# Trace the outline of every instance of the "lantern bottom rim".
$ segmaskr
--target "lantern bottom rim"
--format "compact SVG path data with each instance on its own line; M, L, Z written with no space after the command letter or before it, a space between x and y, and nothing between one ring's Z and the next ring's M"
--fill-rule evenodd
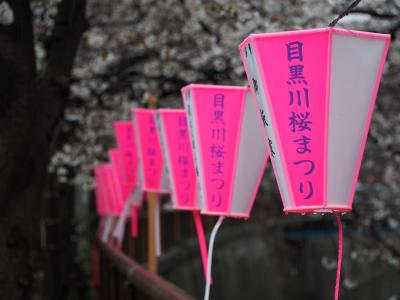
M321 206L304 206L292 207L284 208L284 212L287 213L324 213L343 212L349 212L353 209L352 208L351 206L329 205L330 206L319 205Z
M196 207L182 206L181 206L172 206L173 210L184 211L199 211L200 213L201 209L201 208Z
M201 213L202 215L217 216L222 216L226 217L235 218L247 219L250 217L249 214L243 213L224 212L218 211L208 211L202 210Z
M170 194L170 191L167 189L163 189L149 188L145 186L142 187L143 192L148 193L148 192L152 193L161 194Z

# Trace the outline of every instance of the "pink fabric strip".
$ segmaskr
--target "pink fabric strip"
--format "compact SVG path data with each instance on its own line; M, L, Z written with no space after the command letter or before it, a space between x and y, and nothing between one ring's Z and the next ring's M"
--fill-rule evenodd
M199 245L202 261L205 278L207 277L207 268L208 256L206 243L204 231L202 224L201 217L199 211L192 211L198 238ZM212 278L210 281L211 285L212 283Z
M137 238L139 233L138 220L138 208L132 205L131 223L131 234L133 238Z
M335 294L335 298L333 299L338 300L339 298L340 281L341 267L342 261L343 241L343 231L342 222L338 213L339 212L334 212L337 221L338 227L338 250L337 269L336 279Z

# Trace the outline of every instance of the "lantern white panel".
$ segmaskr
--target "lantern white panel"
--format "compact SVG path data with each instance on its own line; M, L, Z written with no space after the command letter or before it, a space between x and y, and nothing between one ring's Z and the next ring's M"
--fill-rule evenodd
M143 197L143 191L141 187L142 186L139 186L135 187L129 196L129 198L131 202L134 206L139 207L142 205Z
M203 193L204 187L201 178L204 177L200 175L203 173L200 162L201 161L200 154L201 156L200 150L200 146L198 136L197 124L196 116L197 116L190 89L188 88L184 94L185 99L184 103L188 124L190 136L191 143L194 157L194 162L196 170L197 186L196 206L201 207L204 211L205 207L205 202Z
M264 139L263 125L258 115L258 112L255 104L250 92L248 92L245 99L242 123L240 134L240 143L238 153L233 192L233 199L231 208L231 212L235 214L247 214L252 207L248 205L248 199L254 199L254 193L258 190L260 177L261 177L265 169L267 154L267 146ZM254 183L257 183L255 187Z
M264 126L266 135L264 133L264 139L267 146L269 142L268 137L276 147L274 149L275 155L271 156L271 161L273 161L273 165L279 186L281 195L285 208L291 208L292 204L289 198L287 179L284 172L279 149L278 148L277 140L270 114L270 110L267 104L268 91L265 89L266 83L262 81L260 69L257 63L254 51L256 51L256 43L250 42L243 48L242 55L246 65L248 78L249 83L253 85L253 89L257 103L259 107L260 113L264 115L268 126ZM257 88L254 87L256 83Z
M138 184L141 188L142 187L144 182L143 173L143 159L142 154L140 150L141 148L141 144L139 136L139 131L137 121L135 115L136 114L132 114L132 120L135 133L136 150L137 149L138 149L137 153L138 157Z
M168 184L168 189L171 190L171 194L172 202L174 205L177 201L176 196L176 190L173 179L173 171L171 167L170 155L165 136L166 133L159 113L157 113L156 116L156 122L159 134L160 141L163 157L165 164L162 177L162 185L166 183L163 182L164 174L165 172L165 176L169 176L167 184Z
M138 158L137 179L137 185L133 190L129 196L130 199L132 199L132 203L136 206L138 207L142 205L143 199L143 189L142 191L143 183L143 166L142 162L141 151L137 151ZM136 149L140 149L140 140L138 137L139 135L137 121L133 113L132 115L132 120L133 126L135 133L135 137Z
M379 70L384 57L386 40L375 38L369 38L333 32L332 39L332 46L329 117L328 134L328 168L327 197L329 205L350 205L349 200L352 196L355 177L358 175L359 165L362 154L362 147L364 132L368 131L370 121L369 117L375 98L375 86L377 89L376 79L379 84Z
M160 123L159 119L158 114L155 114L155 120L157 127L159 140L164 162L161 175L161 181L160 186L162 190L169 190L170 187L171 189L173 185L172 181L170 184L169 180L170 180L168 172L171 170L170 166L169 155L166 154L164 147L167 147L163 144L165 143L163 135L165 133L161 132L161 130Z
M164 165L162 170L161 179L161 184L160 182L161 190L169 191L169 186L170 186L168 177L167 172L166 166Z

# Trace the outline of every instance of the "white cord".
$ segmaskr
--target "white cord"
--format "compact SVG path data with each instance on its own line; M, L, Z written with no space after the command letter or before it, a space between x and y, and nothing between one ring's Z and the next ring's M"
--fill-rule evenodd
M102 242L106 243L109 237L112 227L113 221L113 217L112 215L108 215L107 217L106 215L106 220L105 222L104 229L102 237Z
M213 229L210 236L208 254L207 270L207 274L205 290L204 300L209 300L210 288L212 262L212 259L214 243L217 232L222 223L225 217L221 216L220 216Z

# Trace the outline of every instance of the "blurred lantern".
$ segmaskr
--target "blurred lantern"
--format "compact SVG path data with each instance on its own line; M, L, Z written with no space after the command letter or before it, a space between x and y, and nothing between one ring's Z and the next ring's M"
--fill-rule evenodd
M118 237L122 237L125 224L125 219L129 214L129 210L131 210L131 232L133 237L138 237L138 209L142 204L143 195L141 174L139 174L139 164L135 138L135 134L132 121L118 121L114 123L114 128L116 140L118 147L119 160L121 161L122 167L122 183L124 191L124 209L116 228L115 232Z
M112 167L109 163L104 163L97 167L95 172L96 176L96 190L98 189L98 192L96 191L96 197L102 200L103 206L101 210L105 213L102 215L101 222L99 230L102 234L102 238L103 242L106 242L109 236L112 229L113 221L113 217L118 215L117 206L117 192L115 188L115 180Z
M208 252L209 256L207 270L208 272L204 299L208 299L210 290L211 267L213 247L216 234L225 216L243 218L248 218L267 162L267 147L263 140L262 124L257 115L257 111L248 87L205 85L192 84L181 89L189 124L190 133L199 185L199 191L202 204L202 213L204 214L220 216L211 233Z
M342 226L338 212L346 212L351 210L362 158L378 89L390 41L389 35L330 28L317 29L265 34L251 34L239 47L249 82L259 106L267 137L275 173L286 212L334 212L338 222L339 232L339 248L335 295L338 300L342 251Z
M94 187L96 206L97 213L99 216L100 220L99 225L97 231L97 236L101 236L104 231L105 224L107 219L108 210L107 209L107 200L102 180L102 168L101 166L98 166L94 167Z
M158 131L155 118L156 110L150 109L132 108L132 115L135 131L136 143L138 151L139 163L139 167L143 176L143 190L149 192L147 198L154 196L148 204L154 204L154 209L149 207L149 211L152 212L149 216L149 238L149 254L149 269L155 273L157 268L157 262L153 253L153 247L157 255L161 255L160 222L160 206L159 201L155 201L156 193L168 193L168 185L165 168ZM154 241L155 247L152 246Z
M156 110L150 109L132 108L132 114L138 152L139 162L139 167L143 176L143 190L160 193L168 193L168 185L165 168L158 132L155 119Z
M157 122L160 134L160 138L167 170L168 177L170 185L172 203L175 210L187 210L192 211L196 228L202 260L205 277L207 273L207 252L204 232L199 212L201 209L201 204L197 192L197 183L192 150L190 142L187 121L184 109L158 109Z
M122 165L118 149L114 148L108 151L108 155L110 163L110 165L112 168L113 181L115 197L116 207L117 214L120 215L123 209L125 201L128 195L129 195L123 184L122 171Z
M134 194L130 187L124 183L123 172L123 163L121 158L119 149L113 148L108 151L109 157L111 163L113 174L116 196L117 207L118 215L118 220L112 234L116 241L118 246L122 246L123 237L124 237L126 219L131 215L132 203L134 198L133 195L137 197L136 201L141 204L142 194L140 189L138 193ZM133 214L132 222L137 222L137 214Z
M100 169L101 171L100 175L101 181L101 185L102 185L106 201L106 204L108 215L113 216L118 216L118 206L117 191L115 187L115 181L114 172L111 164L110 163L106 163L101 165Z
M317 29L265 34L251 34L240 46L240 51L254 96L257 100L267 136L275 172L286 212L335 211L347 211L351 210L359 170L381 76L390 40L389 35L346 30L333 28Z
M107 205L103 187L100 179L101 175L101 168L102 167L98 166L94 168L94 187L95 195L96 207L98 215L101 217L105 216L107 214L106 205Z
M139 165L137 149L135 140L135 136L133 124L131 121L118 121L114 123L114 127L117 145L118 145L119 156L122 164L122 176L123 184L125 187L126 198L130 196L133 197L133 204L138 207L142 205L142 198L132 195L136 188L141 188L142 183L141 174L139 174Z

